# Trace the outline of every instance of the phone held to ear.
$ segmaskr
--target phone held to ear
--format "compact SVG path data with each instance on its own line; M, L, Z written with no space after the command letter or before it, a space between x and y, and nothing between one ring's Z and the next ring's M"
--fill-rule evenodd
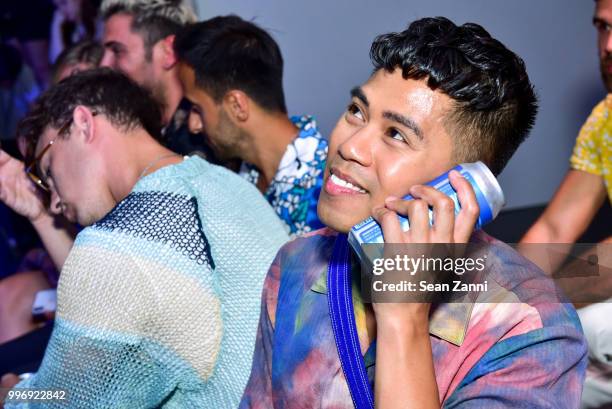
M468 180L474 189L480 210L480 214L474 229L479 229L494 219L499 213L505 202L504 194L496 178L484 163L480 162L472 163L463 163L446 172L427 184L451 197L455 204L455 214L459 213L460 205L455 191L449 181L448 174L451 170L455 170ZM349 234L348 241L361 259L363 257L361 245L365 244L378 243L384 243L383 234L379 224L374 219L370 217L352 228ZM409 230L409 221L406 217L398 215L403 232ZM432 208L429 212L430 224L434 223ZM413 196L407 195L403 200L412 200Z

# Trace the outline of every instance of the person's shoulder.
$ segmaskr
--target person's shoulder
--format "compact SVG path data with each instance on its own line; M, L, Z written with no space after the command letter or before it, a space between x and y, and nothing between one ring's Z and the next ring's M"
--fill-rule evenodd
M299 129L298 138L315 138L321 140L321 144L327 145L327 141L320 132L318 126L316 118L312 115L295 115L290 117L291 122Z
M307 270L321 266L326 265L331 255L336 238L339 233L327 227L301 235L295 236L281 247L277 254L275 264L279 265L283 271L288 270L292 271L296 269L300 271Z
M601 134L600 129L608 124L611 118L610 113L612 109L612 94L608 94L604 99L597 103L584 123L581 130L579 137L586 138L596 138Z
M178 257L189 264L190 269L198 265L208 265L214 269L214 264L210 252L210 243L201 227L197 202L191 195L169 191L148 190L132 192L125 198L110 212L98 221L85 229L80 233L75 244L79 246L98 248L133 258L174 260Z
M479 296L478 300L483 302L476 306L474 310L490 317L496 317L496 325L515 327L514 331L523 332L538 329L554 327L564 327L570 332L576 331L581 333L581 327L575 310L552 279L537 266L510 246L481 231L472 235L472 242L482 246L483 254L487 255L487 265L486 278L489 284L487 292ZM515 326L520 322L521 326Z

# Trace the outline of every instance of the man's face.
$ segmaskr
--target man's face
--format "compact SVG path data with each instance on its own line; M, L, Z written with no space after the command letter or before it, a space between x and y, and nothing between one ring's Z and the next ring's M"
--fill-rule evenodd
M146 59L146 50L142 36L131 30L132 16L127 14L123 14L119 13L112 16L105 22L103 42L105 52L100 66L106 66L116 70L120 70L133 80L142 86L152 91L156 82L155 72L150 61Z
M53 144L41 158L39 164L40 174L50 189L51 197L50 209L55 214L62 213L69 221L85 226L91 225L106 215L115 205L107 189L103 188L100 183L102 178L97 168L98 161L87 153L92 146L87 146L77 134L74 123L70 127L70 136L58 138L56 129L47 128L38 142L36 152L40 152L48 145L51 140L55 140Z
M202 132L206 134L213 150L220 160L228 160L236 158L238 153L237 145L244 137L243 133L232 121L222 104L218 104L210 95L196 84L195 73L193 69L187 64L180 62L178 71L179 75L179 79L183 88L185 97L193 104L189 116L189 128L192 133L197 133Z
M452 160L452 141L444 125L447 113L451 108L453 100L440 92L431 90L424 80L405 80L397 68L392 74L379 69L363 86L353 90L352 99L346 111L339 120L330 137L328 158L324 178L324 185L318 203L318 214L323 223L340 232L348 232L352 226L371 216L372 208L383 205L388 196L403 197L407 195L411 186L429 182L455 165Z
M598 48L600 63L600 68L603 80L608 92L612 92L612 36L610 31L612 23L612 0L598 0L596 3L595 15L593 21L598 33Z

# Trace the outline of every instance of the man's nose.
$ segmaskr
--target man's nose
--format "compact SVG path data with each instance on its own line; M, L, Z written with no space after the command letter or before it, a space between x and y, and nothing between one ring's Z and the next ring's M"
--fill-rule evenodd
M105 67L114 68L115 62L115 57L113 52L107 49L106 49L104 53L103 57L100 63L100 67Z
M202 119L199 113L192 111L189 112L188 122L188 126L191 133L199 133L201 132L203 128L203 124Z

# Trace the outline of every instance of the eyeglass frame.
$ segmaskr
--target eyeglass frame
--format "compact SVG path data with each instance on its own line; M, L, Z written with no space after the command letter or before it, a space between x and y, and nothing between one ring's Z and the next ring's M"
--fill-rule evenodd
M69 129L73 122L73 117L71 116L59 129L56 137L51 140L43 149L30 163L25 169L26 174L34 184L46 192L50 194L50 188L46 182L39 176L40 170L37 166L44 155L51 147L56 141L60 137ZM99 113L95 110L91 110L92 116L95 116Z

